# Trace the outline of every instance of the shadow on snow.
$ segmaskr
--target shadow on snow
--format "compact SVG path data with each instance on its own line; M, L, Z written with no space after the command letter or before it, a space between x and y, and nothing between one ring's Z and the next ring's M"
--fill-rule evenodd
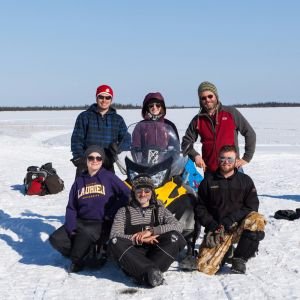
M14 184L16 185L11 185L11 189L15 191L19 191L21 194L25 195L25 188L24 184Z
M0 238L9 246L21 256L19 262L27 265L52 266L64 268L70 264L70 261L52 248L48 240L49 235L56 230L56 227L49 224L46 222L58 222L63 223L65 217L51 216L45 216L27 211L23 213L18 217L13 217L1 210L0 211L0 228L2 231ZM93 276L97 278L105 278L113 281L122 283L129 287L136 287L135 283L119 269L115 263L109 261L100 269L88 268L79 273L80 275ZM3 230L10 230L6 233L3 233ZM122 291L127 293L127 290Z
M300 195L272 195L262 194L257 196L264 197L268 197L278 199L280 199L292 201L300 202Z
M20 262L25 264L48 265L53 265L52 258L54 251L48 241L48 237L56 228L44 221L50 221L63 222L64 217L50 216L44 216L32 213L29 211L22 213L20 217L12 217L0 209L0 227L5 230L9 230L13 233L1 233L0 238L3 240L14 250L21 256ZM42 239L44 234L44 240ZM17 238L14 237L15 234Z

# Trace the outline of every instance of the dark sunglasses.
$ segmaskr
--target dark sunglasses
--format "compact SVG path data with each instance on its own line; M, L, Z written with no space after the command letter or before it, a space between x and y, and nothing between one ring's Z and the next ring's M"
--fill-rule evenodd
M215 96L211 94L210 95L201 97L201 100L204 101L208 99L211 99Z
M137 190L136 188L136 193L140 193L145 192L143 193L147 194L151 192L151 189L149 188L138 188Z
M106 99L104 100L110 100L113 98L111 96L107 96L99 95L98 94L97 99L102 100Z
M226 161L231 164L235 162L235 158L233 157L227 157L221 156L223 157L219 157L219 161L222 163L225 163Z
M92 161L96 160L97 162L101 162L102 161L102 157L100 156L95 156L97 157L91 156L89 156L87 157L88 161Z
M152 109L155 105L157 108L161 108L159 107L163 106L159 103L152 103L148 105L149 109Z

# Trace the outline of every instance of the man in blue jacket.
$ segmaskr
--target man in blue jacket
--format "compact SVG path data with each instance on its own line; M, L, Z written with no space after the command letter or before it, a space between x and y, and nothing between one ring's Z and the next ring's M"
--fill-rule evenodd
M111 107L113 96L113 91L111 87L107 85L100 85L96 91L96 103L91 105L86 111L80 113L77 118L71 139L71 149L73 157L72 162L77 167L76 174L78 177L86 167L86 163L83 159L84 153L87 148L92 145L97 145L106 149L106 158L105 167L108 169L113 170L113 154L112 149L116 150L121 142L127 134L127 127L122 116L116 113L115 109Z

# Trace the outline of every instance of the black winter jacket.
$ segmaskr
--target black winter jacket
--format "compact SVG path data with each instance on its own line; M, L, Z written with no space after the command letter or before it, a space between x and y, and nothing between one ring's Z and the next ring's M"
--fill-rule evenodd
M252 180L249 176L235 170L235 172L231 177L225 178L218 171L205 177L201 183L198 190L198 201L195 210L195 217L197 222L198 222L208 230L212 230L217 224L221 224L225 225L225 228L231 225L235 222L240 222L252 211L258 211L259 203L259 198L258 200L256 189Z

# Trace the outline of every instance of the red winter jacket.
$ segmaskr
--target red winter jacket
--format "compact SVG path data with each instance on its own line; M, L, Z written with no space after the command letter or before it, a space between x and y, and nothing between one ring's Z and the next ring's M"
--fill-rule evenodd
M256 140L256 135L252 127L239 111L236 108L227 106L222 106L220 102L215 122L203 109L191 121L182 140L182 147L183 153L188 155L194 161L195 156L200 154L194 149L193 145L199 136L202 144L202 157L207 167L207 171L214 172L218 166L218 157L221 147L225 145L235 145L239 152L238 143L238 131L245 137L245 152L242 159L249 162L253 156L255 150Z

